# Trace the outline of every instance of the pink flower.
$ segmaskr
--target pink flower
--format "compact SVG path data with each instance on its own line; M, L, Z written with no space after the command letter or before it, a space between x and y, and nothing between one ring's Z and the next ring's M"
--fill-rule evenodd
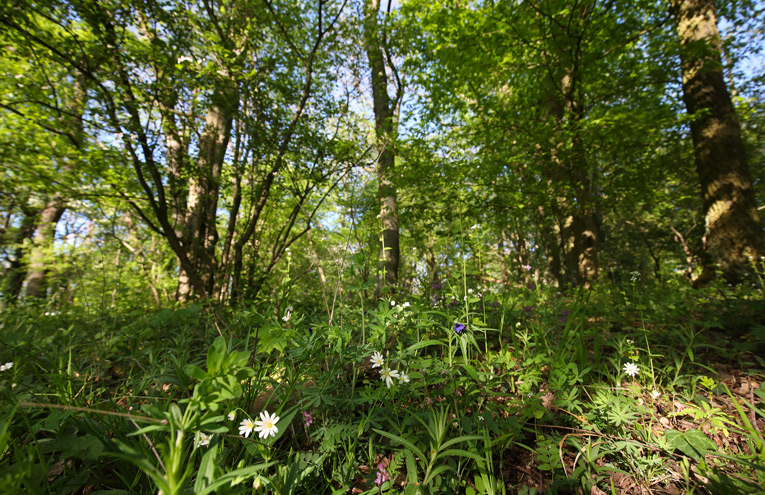
M303 417L304 421L306 427L308 427L313 423L313 419L312 412L308 411L304 411L303 413Z
M379 486L380 485L386 481L389 481L390 479L384 466L381 462L378 466L377 476L375 480L375 484Z

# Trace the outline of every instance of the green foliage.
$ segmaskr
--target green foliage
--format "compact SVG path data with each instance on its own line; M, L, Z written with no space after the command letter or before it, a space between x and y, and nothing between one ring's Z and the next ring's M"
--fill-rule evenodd
M3 362L15 364L0 373L5 400L0 415L0 446L3 481L18 492L63 493L89 486L102 490L149 491L161 489L166 493L244 493L255 484L272 493L336 493L354 488L374 494L380 464L387 476L380 489L419 493L501 493L509 488L540 492L570 489L613 491L625 479L648 486L674 472L685 488L702 486L694 470L708 478L709 487L735 485L741 494L762 481L765 450L748 410L762 418L762 404L752 404L704 373L697 361L724 347L686 330L688 324L709 325L710 320L687 321L687 314L668 311L669 303L631 306L608 304L620 291L593 292L586 300L541 290L516 296L519 304L534 299L533 312L503 307L508 315L498 337L485 342L481 327L467 328L477 343L464 349L455 342L454 322L465 318L464 308L447 304L434 311L416 297L383 302L366 315L346 306L339 324L328 325L294 310L283 348L266 347L262 328L278 328L282 314L265 305L227 316L227 336L217 335L214 317L194 308L99 320L82 312L44 316L22 308L3 313ZM278 417L274 437L240 436L241 422L266 411ZM524 477L508 478L504 463L519 458L550 481L544 486ZM389 386L368 362L373 351L382 351L385 367L408 375L409 382L394 377ZM670 305L680 307L711 295L679 292ZM641 300L655 300L664 288L642 285ZM640 362L636 377L623 374L624 362ZM369 340L362 344L358 322L368 318ZM594 328L600 328L600 355L593 351ZM687 344L650 352L673 339ZM605 323L622 329L623 335L602 330ZM474 318L481 300L468 303ZM749 372L759 382L763 371L753 368ZM335 328L340 328L348 340L337 340ZM726 438L731 447L717 445L718 438ZM564 319L559 308L574 308ZM672 471L674 465L687 467L685 473ZM707 319L721 314L712 308ZM685 357L680 369L672 364Z

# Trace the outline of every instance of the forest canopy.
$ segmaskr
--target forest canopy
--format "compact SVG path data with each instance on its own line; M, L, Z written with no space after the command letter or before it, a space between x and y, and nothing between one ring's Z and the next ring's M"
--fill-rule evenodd
M636 270L658 278L681 274L702 286L718 272L730 282L751 281L764 246L758 204L762 204L762 6L756 3L666 2L387 2L209 2L20 2L3 9L2 191L2 253L5 272L3 300L53 297L61 304L82 301L104 277L129 291L113 303L166 306L196 298L232 305L273 296L285 284L285 269L312 295L327 283L325 265L353 256L363 268L353 275L362 284L373 280L376 296L397 286L422 295L461 254L475 254L468 242L450 242L455 233L477 224L483 242L480 276L508 285L526 279L562 287L588 287L598 279L622 280Z

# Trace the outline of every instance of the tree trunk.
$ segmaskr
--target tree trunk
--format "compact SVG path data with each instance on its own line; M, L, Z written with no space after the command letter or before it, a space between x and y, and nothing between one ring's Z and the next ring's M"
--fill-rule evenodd
M14 255L6 273L5 286L3 290L4 296L7 301L12 302L16 301L20 295L27 272L27 267L24 263L24 242L32 238L35 231L36 212L31 210L27 207L23 207L22 211L24 215L14 237Z
M25 282L26 287L25 296L30 297L45 297L45 278L47 270L48 258L55 239L56 225L66 209L67 199L61 191L57 191L41 212L38 227L35 233L30 253L30 261L29 268ZM63 120L67 135L75 150L79 150L82 146L84 138L83 118L83 112L87 96L86 77L80 74L74 78L73 97L67 108ZM74 169L76 159L65 158L60 175L67 175Z
M187 204L187 213L183 230L183 243L198 275L201 279L207 295L213 294L217 261L215 250L218 240L216 216L219 194L221 173L230 135L234 115L238 106L238 94L235 87L230 86L220 90L207 113L205 130L200 139L199 146L199 155L195 170L190 180ZM181 301L188 300L191 290L188 274L180 270L178 296Z
M378 261L378 278L375 294L379 295L385 286L395 286L398 280L399 260L399 225L397 205L396 190L393 180L394 174L395 156L393 148L395 133L394 110L400 96L400 83L399 94L392 102L387 89L389 80L386 71L386 59L383 51L385 46L377 16L380 4L378 0L366 0L364 6L364 40L371 76L373 102L378 156L376 166L378 182L378 197L382 230L380 237L380 253Z
M715 0L672 0L672 9L679 41L683 83L683 98L688 114L693 117L690 124L693 143L696 169L699 177L705 214L707 246L712 256L720 265L724 278L730 283L738 283L746 279L755 280L754 270L765 250L760 222L740 128L732 101L724 80L721 59L721 40L717 26Z
M53 199L48 202L41 212L37 228L34 235L30 255L29 268L25 282L26 288L25 293L26 297L44 298L46 296L45 277L48 269L50 253L54 243L56 227L66 208L63 195L56 193Z

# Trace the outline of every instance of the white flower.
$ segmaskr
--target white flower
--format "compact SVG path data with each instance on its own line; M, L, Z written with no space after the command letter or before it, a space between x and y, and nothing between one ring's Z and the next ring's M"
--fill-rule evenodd
M651 397L655 400L657 400L661 395L660 391L654 390L651 393Z
M268 435L275 436L276 433L278 433L278 429L276 425L280 418L274 415L276 414L271 415L266 411L260 413L260 420L255 422L256 426L255 431L259 431L259 437L264 440Z
M0 372L11 369L13 367L14 363L12 362L8 362L0 366Z
M407 383L411 382L410 381L410 377L405 373L407 372L402 372L399 374L399 378L402 382Z
M410 303L408 301L404 303L403 303L402 307L405 308L410 307Z
M522 324L519 320L516 324L516 327L520 327Z
M177 64L181 64L184 62L193 62L193 59L189 56L182 56L178 58L176 62Z
M635 363L629 362L631 363L626 363L623 368L624 373L632 377L636 377L639 372L639 368Z
M472 294L473 293L473 289L471 288L467 290L468 294Z
M399 378L399 372L395 370L392 370L386 367L381 370L381 378L386 384L387 388L390 388L393 383L393 378Z
M372 356L370 360L373 365L372 368L380 367L384 364L384 360L383 357L380 352L375 351Z
M236 417L236 413L235 411L231 411L227 416L228 420L230 421L234 421Z
M392 307L396 305L396 302L393 300L390 301L390 306Z
M198 447L205 446L209 445L210 440L211 440L213 435L211 434L206 434L202 432L200 432L199 438L196 445Z
M239 434L244 436L246 439L250 434L255 428L255 425L251 419L247 418L240 423L239 430Z
M264 478L259 475L254 479L253 484L253 489L257 490L261 488L264 482Z
M627 344L632 345L634 344L634 341L631 339L626 339Z
M478 418L481 421L485 421L484 417L481 415L479 415Z
M293 307L292 306L288 306L285 311L285 314L282 318L283 321L288 322L290 321L292 315L293 309Z

